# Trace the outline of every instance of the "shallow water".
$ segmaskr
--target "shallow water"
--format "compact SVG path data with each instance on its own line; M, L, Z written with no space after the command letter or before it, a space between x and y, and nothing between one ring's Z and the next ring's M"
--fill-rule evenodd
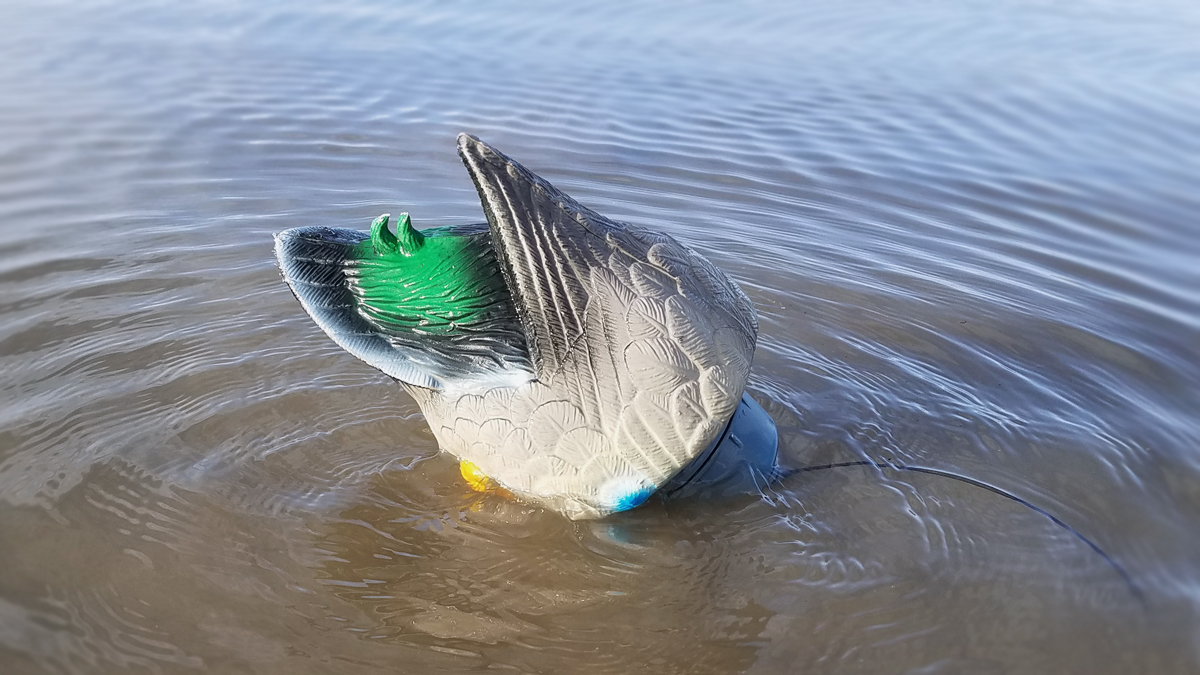
M0 290L0 672L258 672L826 673L1200 672L1200 32L1200 6L1189 2L810 3L496 4L480 7L372 2L173 5L108 1L4 4L0 16ZM792 468L864 459L925 467L978 480L1043 509L1101 548L1107 559L1047 516L988 490L943 476L855 467L798 473L760 493L718 502L654 503L606 521L581 522L471 492L436 446L415 405L389 380L341 351L304 314L275 271L270 234L302 224L365 228L378 213L409 211L418 227L480 220L480 205L453 148L458 131L477 133L599 212L673 233L729 272L754 300L762 325L750 391L780 423L783 458Z

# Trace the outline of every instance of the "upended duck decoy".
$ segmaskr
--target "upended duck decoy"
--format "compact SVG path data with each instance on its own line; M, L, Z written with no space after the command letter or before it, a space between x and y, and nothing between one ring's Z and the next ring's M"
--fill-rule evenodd
M773 421L745 392L757 335L757 319L749 298L720 269L668 235L611 220L592 211L477 138L462 133L457 147L481 198L488 223L417 231L404 213L391 231L387 214L375 219L369 232L321 227L301 227L276 234L275 248L283 278L318 325L342 348L400 382L421 408L441 448L458 458L469 481L496 485L520 499L554 509L572 518L594 518L635 507L656 492L666 495L687 492L737 476L754 478L774 469L777 439Z

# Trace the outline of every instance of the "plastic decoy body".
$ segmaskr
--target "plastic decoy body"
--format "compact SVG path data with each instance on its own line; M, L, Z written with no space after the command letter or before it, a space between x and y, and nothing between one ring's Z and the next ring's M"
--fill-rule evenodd
M767 473L774 466L776 437L771 418L744 393L757 335L757 319L750 301L732 280L701 256L669 236L611 220L593 212L485 143L465 134L458 138L458 150L479 194L488 223L417 231L404 214L391 231L386 215L375 220L370 233L313 226L276 234L275 250L284 279L319 326L344 349L399 381L418 403L442 449L458 457L473 485L493 482L516 497L560 511L571 518L594 518L635 507L655 492L682 493L739 474Z

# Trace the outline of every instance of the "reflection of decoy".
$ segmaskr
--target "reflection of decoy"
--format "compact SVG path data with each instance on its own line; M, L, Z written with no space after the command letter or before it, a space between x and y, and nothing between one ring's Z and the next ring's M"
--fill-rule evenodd
M608 219L582 206L528 170L472 136L460 135L457 148L480 195L488 223L417 231L402 214L393 235L386 215L375 220L369 233L309 226L276 235L276 252L284 278L313 319L342 347L400 382L417 401L442 448L462 460L465 474L477 484L490 480L520 498L561 511L572 518L597 517L637 506L655 491L672 492L732 475L771 470L776 453L776 432L770 417L744 392L756 339L757 320L749 299L722 271L672 237Z

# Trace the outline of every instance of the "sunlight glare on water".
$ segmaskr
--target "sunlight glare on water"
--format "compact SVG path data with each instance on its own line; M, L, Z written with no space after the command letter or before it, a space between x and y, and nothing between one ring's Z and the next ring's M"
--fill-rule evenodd
M590 3L178 3L98 0L0 5L0 469L0 671L7 673L255 672L824 673L1193 673L1200 670L1200 46L1200 6L1186 1L1110 2ZM797 473L757 493L727 500L658 502L600 521L581 522L470 490L400 388L326 339L278 278L271 233L307 224L365 229L378 213L409 211L417 227L481 221L481 206L453 146L460 130L479 135L600 213L667 232L701 252L739 282L758 309L761 330L749 391L779 423L783 461L792 468L868 460L932 468L990 485L1044 510L1100 547L1111 563L1066 528L1019 502L949 477L858 466Z

